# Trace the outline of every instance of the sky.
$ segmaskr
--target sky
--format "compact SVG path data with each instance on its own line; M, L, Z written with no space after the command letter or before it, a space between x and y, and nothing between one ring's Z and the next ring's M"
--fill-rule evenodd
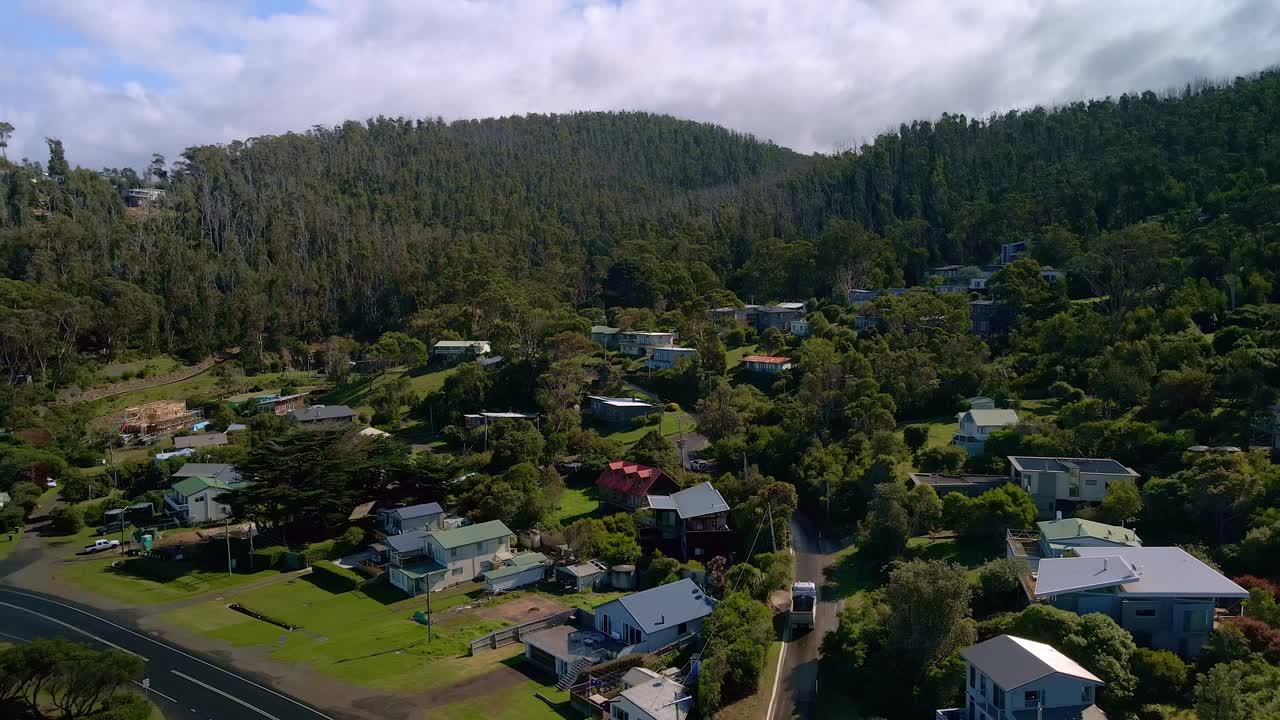
M1147 89L1164 90L1202 79L1231 78L1280 62L1280 3L1275 0L734 0L0 0L0 118L15 125L7 157L46 161L45 136L62 138L70 162L88 167L143 167L157 151L174 160L184 148L381 116L464 118L591 110L644 110L715 123L808 153L851 149L902 123L950 112L973 116Z

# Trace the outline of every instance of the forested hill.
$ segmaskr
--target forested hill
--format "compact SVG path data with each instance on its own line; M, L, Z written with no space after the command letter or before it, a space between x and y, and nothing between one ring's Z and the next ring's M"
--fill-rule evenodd
M267 348L344 333L366 338L415 323L436 333L510 335L513 314L621 306L671 310L724 289L758 300L823 296L852 282L874 287L918 281L933 263L989 261L1000 243L1035 237L1040 261L1059 265L1115 228L1158 215L1181 231L1212 220L1232 239L1273 220L1280 159L1280 75L1268 74L1171 96L1143 95L1018 112L979 122L954 115L906 126L853 153L813 159L718 127L642 113L589 113L446 123L385 119L188 150L167 174L73 170L56 140L44 168L8 165L1 178L0 247L7 279L4 307L28 313L17 325L56 326L82 350L159 349L194 356L234 343ZM126 212L120 191L148 183L167 192L158 210ZM6 366L28 371L47 362L24 350ZM1220 217L1224 197L1236 198L1232 217ZM66 308L67 317L46 318L50 307Z

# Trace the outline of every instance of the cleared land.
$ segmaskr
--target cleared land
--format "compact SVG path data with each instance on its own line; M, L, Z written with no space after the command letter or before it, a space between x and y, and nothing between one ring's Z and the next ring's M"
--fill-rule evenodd
M659 425L647 425L636 428L627 428L608 433L603 436L628 448L636 443L651 430L660 429L662 435L666 437L675 436L681 432L690 433L694 431L696 424L692 416L683 410L673 412L664 412Z
M726 351L725 355L727 370L732 370L740 364L743 357L757 353L757 345L748 345Z

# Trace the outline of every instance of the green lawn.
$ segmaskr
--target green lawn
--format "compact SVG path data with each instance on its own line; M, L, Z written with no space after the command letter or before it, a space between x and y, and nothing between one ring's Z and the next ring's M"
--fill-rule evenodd
M569 606L589 610L607 602L624 596L629 593L616 591L584 593L570 593L540 589L532 592L538 595L552 599Z
M264 615L302 628L292 633L228 609L223 602L211 601L175 610L165 617L176 625L238 645L262 646L276 661L304 663L336 678L376 688L415 690L444 686L492 669L498 663L522 651L519 645L473 657L465 657L469 641L507 625L505 621L477 619L472 612L437 613L433 640L428 643L427 628L411 620L414 611L426 609L425 597L385 604L388 598L359 592L333 593L301 577L237 595L238 603Z
M558 507L549 519L559 522L563 525L567 525L578 519L596 515L600 510L601 504L597 496L598 490L593 481L585 484L577 484L566 486L560 497Z
M422 397L443 387L446 378L455 371L456 366L430 372L423 372L400 367L372 377L362 376L356 381L342 385L314 401L321 404L344 404L356 409L371 411L369 400L372 394L379 388L404 378L408 379L412 392Z
M122 558L117 551L105 551L99 556L74 556L60 563L57 571L60 577L99 595L135 605L150 605L176 601L211 591L233 587L277 575L278 571L266 570L251 573L238 571L229 575L224 571L212 571L196 567L189 562L136 558ZM71 547L78 548L89 542L86 538ZM107 539L118 539L118 535L109 535Z
M696 424L691 416L683 410L673 412L663 412L663 417L659 426L648 425L637 428L620 429L603 436L626 447L634 444L650 431L659 427L663 436L673 436L682 431L687 433L695 430Z
M989 543L980 541L945 538L934 539L927 536L912 537L908 542L905 557L909 559L939 560L960 564L969 570L972 577L976 574L976 568L990 560L1003 556L1004 552L1002 544L994 541Z
M757 345L747 345L738 348L726 351L725 355L726 359L726 370L731 371L741 363L743 357L757 353Z
M131 406L156 400L183 400L197 396L216 396L217 375L211 369L192 378L171 384L143 389L103 399L92 404L95 412L98 416L110 414ZM244 386L262 385L263 390L259 392L247 392L233 397L251 397L278 391L283 384L290 383L304 390L315 386L315 374L306 370L287 373L275 372L237 378L237 384Z
M10 541L8 533L0 534L0 562L16 547L21 539L24 531L20 528L13 535Z
M544 680L530 679L517 687L498 690L459 702L431 708L429 716L434 720L559 720L581 716L570 708L568 692L557 690L554 679L548 678ZM538 695L545 697L547 701L540 699Z

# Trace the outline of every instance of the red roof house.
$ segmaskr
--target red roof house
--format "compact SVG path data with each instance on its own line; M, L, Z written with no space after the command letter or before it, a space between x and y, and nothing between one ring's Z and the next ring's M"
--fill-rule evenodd
M598 476L596 483L600 490L601 500L630 509L648 508L647 496L653 494L669 494L679 489L675 483L663 470L623 460L614 460Z
M743 358L741 362L743 368L749 371L776 374L792 368L792 359L778 356L750 355Z

